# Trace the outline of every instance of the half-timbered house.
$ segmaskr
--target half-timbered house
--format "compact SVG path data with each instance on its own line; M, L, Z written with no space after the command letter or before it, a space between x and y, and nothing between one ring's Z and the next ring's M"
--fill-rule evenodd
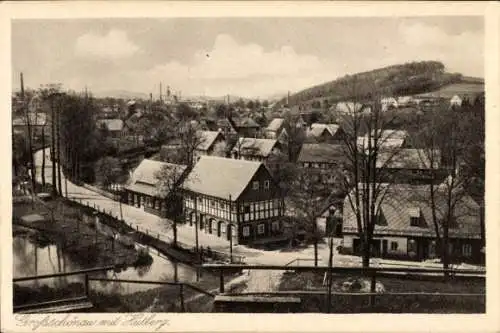
M264 164L260 162L221 158L212 156L202 156L187 177L182 186L184 201L184 210L187 223L191 226L198 226L199 230L229 240L232 236L233 244L256 244L276 241L284 238L281 218L284 213L284 201L279 187Z

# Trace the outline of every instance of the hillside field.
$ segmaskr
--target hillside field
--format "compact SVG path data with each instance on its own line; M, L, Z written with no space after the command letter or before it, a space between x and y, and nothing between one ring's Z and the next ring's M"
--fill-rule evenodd
M451 98L455 95L472 94L477 94L484 93L485 89L484 84L476 83L454 83L442 87L438 90L418 95L419 96L428 96L437 97L437 96L445 98Z

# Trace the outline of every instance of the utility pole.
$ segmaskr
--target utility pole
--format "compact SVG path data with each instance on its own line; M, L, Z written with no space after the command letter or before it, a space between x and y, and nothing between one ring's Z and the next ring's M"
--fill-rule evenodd
M230 262L232 265L233 261L233 240L232 242L233 236L233 230L231 214L232 201L231 200L231 195L229 195L229 233L230 251Z
M195 201L194 205L195 209L195 241L196 253L200 252L199 251L198 231L198 214L197 205L198 199L195 195L194 199Z
M34 161L34 156L32 138L32 134L31 121L30 116L25 98L24 84L23 73L20 73L20 78L22 106L25 116L28 134L28 145L30 157L29 161L30 165L29 172L30 170L31 176L32 196L36 195L35 194L36 188L36 173L35 171L36 167Z
M61 167L61 151L60 124L61 103L61 100L59 100L57 114L57 142L56 140L57 148L57 163L58 183L59 192L62 196L62 183L61 174L62 176Z
M160 93L159 96L160 104L162 104L162 84L160 81L159 88Z
M67 173L68 173L66 170L66 175L64 176L65 184L65 195L67 199L68 197L68 193L67 184L68 186L67 181Z
M57 195L57 188L56 183L57 185L56 167L55 163L56 157L55 149L56 149L55 139L56 135L56 131L55 127L56 121L56 113L54 105L54 97L56 97L55 93L51 92L50 94L51 110L51 146L50 153L52 165L52 193L53 195Z

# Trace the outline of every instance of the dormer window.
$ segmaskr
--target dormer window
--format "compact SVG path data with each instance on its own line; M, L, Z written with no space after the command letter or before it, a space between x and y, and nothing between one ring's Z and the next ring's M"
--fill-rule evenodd
M421 214L420 208L419 207L409 208L410 223L410 227L411 226L417 227L420 226Z

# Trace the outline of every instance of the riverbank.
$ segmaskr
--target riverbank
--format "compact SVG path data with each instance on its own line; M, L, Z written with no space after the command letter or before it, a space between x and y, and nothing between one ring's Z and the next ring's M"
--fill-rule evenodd
M41 245L53 243L60 245L64 252L68 254L72 260L85 268L113 265L120 266L138 266L148 262L147 255L139 251L132 245L116 241L113 236L99 229L94 217L71 204L62 198L57 198L43 203L36 201L32 203L17 203L13 205L14 234L19 235L19 228L26 228L30 230L30 237ZM25 216L37 216L31 220L27 220Z

